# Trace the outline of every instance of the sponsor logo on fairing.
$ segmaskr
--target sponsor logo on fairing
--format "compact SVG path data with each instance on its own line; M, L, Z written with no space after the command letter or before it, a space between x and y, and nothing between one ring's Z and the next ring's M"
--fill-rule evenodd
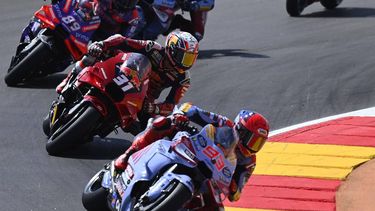
M202 148L203 146L203 148L207 146L207 142L203 136L202 135L198 135L197 139L198 137L198 143L199 143Z
M228 167L224 167L222 171L222 172L225 177L230 178L231 176L231 172L229 168Z

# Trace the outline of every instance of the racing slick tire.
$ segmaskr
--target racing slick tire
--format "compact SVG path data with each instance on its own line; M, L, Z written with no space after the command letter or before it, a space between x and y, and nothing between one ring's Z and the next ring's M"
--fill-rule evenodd
M320 2L322 5L323 6L327 9L330 10L334 9L344 0L320 0Z
M92 131L96 128L98 123L101 118L101 114L91 105L87 106L83 105L73 114L71 114L71 118L64 124L60 125L57 129L53 131L46 144L46 148L47 152L51 155L55 155L60 153L81 143L85 143Z
M304 9L305 5L305 0L287 0L286 3L286 9L288 13L291 17L296 17L300 16L300 15Z
M43 129L44 134L48 137L50 136L50 120L49 115L46 115L43 119L42 127Z
M168 191L164 191L162 196L155 200L150 203L147 203L147 200L142 199L142 196L138 201L138 202L134 207L134 211L157 211L174 210L178 210L183 207L184 204L191 199L192 195L191 191L183 184L177 181L171 182L172 188L168 188Z
M10 69L9 67L8 72L4 79L5 83L9 86L15 86L19 83L20 83L36 71L37 67L38 69L39 64L43 62L43 60L48 60L47 56L51 55L50 50L48 46L42 42L38 41L40 42L34 45L36 46L32 46L33 48L25 57L20 59L20 61L16 61L15 64L11 64Z
M107 205L107 199L108 193L106 189L101 186L102 179L103 175L106 172L103 170L101 171L100 171L94 176L92 178L85 187L83 192L82 195L82 203L86 210L91 211L109 211L109 209Z

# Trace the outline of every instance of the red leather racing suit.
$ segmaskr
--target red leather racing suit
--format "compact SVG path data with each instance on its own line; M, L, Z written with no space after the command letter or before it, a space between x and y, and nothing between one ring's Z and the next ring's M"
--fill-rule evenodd
M190 75L188 71L181 71L169 65L165 64L168 59L165 53L165 49L159 43L148 40L138 40L132 39L119 35L114 35L103 41L104 48L117 49L124 51L136 52L144 54L149 58L152 65L152 70L150 76L149 88L147 94L145 101L154 103L156 107L154 114L157 114L165 116L171 113L175 105L179 103L181 99L190 86ZM164 102L156 103L155 102L159 97L162 91L167 88L171 88ZM146 122L147 120L149 117L146 118Z

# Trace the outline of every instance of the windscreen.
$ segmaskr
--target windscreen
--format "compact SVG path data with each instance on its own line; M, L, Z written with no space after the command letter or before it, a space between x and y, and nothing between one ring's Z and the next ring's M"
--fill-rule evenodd
M126 67L137 72L138 74L139 79L142 81L147 78L151 70L151 66L150 62L148 58L142 54L136 53L128 53L127 56L126 60L123 64L123 65L121 66Z
M215 144L220 147L223 151L225 156L231 163L235 162L236 158L235 153L235 149L237 145L238 141L238 137L234 133L232 128L224 126L225 127L218 127L216 128L215 139Z

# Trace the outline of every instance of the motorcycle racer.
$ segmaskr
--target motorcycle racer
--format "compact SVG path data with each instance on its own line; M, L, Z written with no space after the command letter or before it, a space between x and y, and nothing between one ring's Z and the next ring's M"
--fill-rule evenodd
M139 9L136 5L139 0L79 0L79 5L86 5L89 3L93 4L95 13L101 18L101 24L99 28L96 32L94 36L94 40L100 40L105 39L110 36L116 34L120 34L124 36L132 38L143 28L143 23L138 11Z
M114 34L119 33L123 35L128 37L132 37L136 35L143 27L143 23L140 18L136 4L139 0L76 0L74 4L74 8L81 17L86 20L93 16L94 14L99 16L101 20L100 26L93 38L97 40L104 39ZM33 18L32 17L29 24L24 29L20 41L21 43L25 42L29 42L37 35L40 30L40 23ZM58 0L51 2L54 4L58 2Z
M203 39L205 30L205 26L207 19L208 12L214 8L214 0L180 0L180 3L182 11L189 11L191 20L187 20L180 14L176 15L174 19L171 24L170 30L174 30L176 28L180 28L180 30L189 32L194 35L197 39L199 41Z
M101 40L106 38L113 34L120 33L128 37L133 37L143 28L141 19L140 18L136 6L137 0L74 0L70 1L66 1L65 7L70 6L69 8L73 8L75 11L83 20L88 21L94 16L99 16L101 22L99 27L91 37L90 40ZM43 27L41 21L34 17L29 22L29 24L23 29L19 44L16 50L16 56L36 37ZM60 60L51 65L46 68L52 72L61 72L72 63L72 59L70 58ZM53 5L60 2L56 0L51 2Z
M165 47L156 42L148 40L136 40L125 37L118 34L110 37L103 41L92 43L88 48L89 54L95 57L99 56L103 51L119 49L123 51L136 52L144 54L150 59L152 66L152 70L150 76L149 88L143 106L142 112L139 113L138 117L144 130L149 118L156 115L161 115L165 116L171 113L174 107L178 103L190 86L190 74L188 70L194 65L198 54L198 41L190 34L186 32L171 32L167 37ZM57 93L61 93L63 88L71 78L76 76L85 65L80 61L78 61L70 74L56 88ZM155 102L159 97L162 91L170 86L171 88L168 95L164 101L157 103Z
M176 114L166 117L160 117L151 122L151 123L144 132L138 135L126 152L115 160L115 167L120 171L125 170L129 157L135 152L164 137L172 138L179 130L184 130L190 121L203 126L210 124L216 127L223 127L233 133L233 138L238 138L238 144L235 151L237 158L237 165L230 186L230 194L227 198L231 201L235 201L239 200L243 188L254 170L256 162L256 153L262 148L268 137L269 127L268 121L260 114L253 111L241 110L233 121L221 115L206 111L189 103L184 103L180 108L183 114ZM222 204L209 203L203 210L223 207ZM198 200L193 199L191 203L195 204Z
M171 0L163 1L159 0L153 1L148 0L144 0L139 3L141 7L143 12L140 13L143 18L147 23L145 27L142 31L143 35L142 39L156 40L159 34L165 35L174 30L178 28L182 31L190 32L199 42L203 38L205 26L207 19L207 15L208 11L212 10L214 6L214 0ZM180 14L177 15L173 14L181 8L182 12L186 11L190 13L190 20L186 19Z

